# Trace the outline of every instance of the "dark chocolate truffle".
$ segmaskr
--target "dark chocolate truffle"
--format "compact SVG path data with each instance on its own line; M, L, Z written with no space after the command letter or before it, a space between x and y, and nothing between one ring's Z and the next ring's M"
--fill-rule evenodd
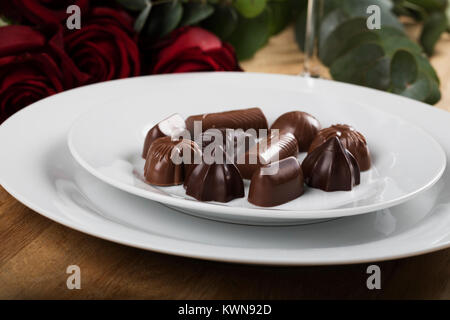
M343 146L355 157L358 163L360 170L363 171L370 169L371 165L371 159L369 151L365 137L351 126L343 124L338 124L330 127L322 129L317 135L310 146L309 151L310 152L326 141L331 137L338 137Z
M194 141L184 139L174 140L170 137L162 137L155 140L151 145L147 155L144 170L144 174L146 181L152 184L160 186L169 186L182 184L184 180L186 172L189 171L189 167L195 165L194 161L200 162L201 158L201 151ZM187 151L189 155L186 154Z
M146 136L143 149L142 156L145 159L148 151L152 143L157 139L161 137L165 137L166 136L174 138L180 138L180 134L186 130L186 126L183 118L178 114L174 114L161 121L149 130Z
M288 132L286 133L274 134L274 132L270 131L268 136L262 140L248 151L243 157L238 157L237 162L237 166L241 174L244 179L251 179L253 174L260 166L268 164L272 162L281 160L291 156L296 156L298 153L298 145L294 135Z
M248 201L253 204L264 207L270 207L280 205L300 197L304 192L304 181L301 167L296 158L294 157L290 157L280 161L258 168L252 177L248 197Z
M186 194L195 198L200 201L209 201L228 202L234 199L244 197L244 187L242 178L238 170L234 164L230 163L217 164L219 163L207 164L203 162L202 163L195 166L195 167L191 172L185 185L186 187Z
M268 129L268 124L266 118L260 108L252 108L248 109L234 110L224 112L204 114L191 116L186 119L186 127L191 133L191 135L197 134L194 130L194 121L202 121L202 131L205 131L211 128L221 128L242 129L245 131L249 129L255 129L257 134L259 129Z
M308 154L304 160L302 166L305 182L309 186L327 191L350 191L356 185L360 184L360 170L357 161L349 151L345 149L337 137L332 137Z
M289 132L293 134L298 141L299 151L303 152L307 151L311 144L311 143L321 128L319 121L314 117L308 113L299 111L292 111L282 115L272 124L271 129L278 129L282 132Z

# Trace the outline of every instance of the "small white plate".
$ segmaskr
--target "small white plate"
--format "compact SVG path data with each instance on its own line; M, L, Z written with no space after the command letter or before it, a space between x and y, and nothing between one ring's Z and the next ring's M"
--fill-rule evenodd
M261 225L278 225L311 223L323 219L328 219L364 213L389 207L406 201L431 187L441 176L446 166L446 156L440 145L426 132L402 119L379 110L368 101L367 106L348 97L328 95L318 91L312 91L310 86L297 87L290 84L269 87L257 77L246 83L240 81L234 84L204 81L183 82L182 86L178 85L176 77L164 78L140 93L109 101L80 117L74 124L68 136L68 144L74 158L87 170L101 180L124 191L156 201L181 211L198 216L228 222ZM373 164L371 170L361 173L361 184L349 192L325 192L318 189L308 188L303 196L277 207L263 208L252 205L247 200L249 181L245 182L247 196L227 203L209 202L200 202L186 195L183 186L165 187L153 187L142 180L144 161L141 157L143 142L147 131L159 121L174 113L178 113L185 117L194 114L229 110L231 106L242 108L260 106L271 124L280 114L294 110L306 111L317 117L324 127L338 123L350 124L366 136L372 156ZM300 160L304 157L304 153L299 155Z
M123 192L100 181L88 173L73 160L66 145L67 133L74 120L97 105L128 95L138 94L145 88L152 88L164 79L172 79L179 84L204 81L220 83L250 83L257 78L268 86L284 86L290 83L300 88L309 84L301 77L255 74L213 73L142 77L97 84L68 91L40 101L17 113L0 126L0 184L11 194L27 206L46 217L69 227L91 235L126 245L159 252L190 257L231 262L278 265L306 265L358 263L399 258L425 253L450 247L450 173L448 168L442 177L432 188L410 201L397 206L363 215L354 216L317 224L283 227L261 227L222 223L178 213L155 202ZM409 99L361 87L321 80L312 80L310 92L324 92L337 98L350 96L356 101L368 101L384 111L404 117L409 121L427 130L445 149L446 155L450 157L449 113Z

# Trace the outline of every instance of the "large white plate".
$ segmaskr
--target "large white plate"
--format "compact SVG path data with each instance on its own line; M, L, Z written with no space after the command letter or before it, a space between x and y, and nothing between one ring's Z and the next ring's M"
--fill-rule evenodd
M156 82L135 81L139 94L124 94L122 98L111 100L83 115L75 122L68 136L69 147L75 159L88 171L103 181L130 193L154 200L194 215L229 222L262 225L280 225L310 223L322 219L328 219L380 210L407 201L430 187L441 177L446 165L445 153L437 142L425 131L396 116L376 109L376 102L355 99L351 96L333 95L315 90L309 84L301 85L294 81L280 81L276 86L268 84L264 77L254 77L249 81L240 80L232 83L224 77L211 80L206 77L195 78L188 81L177 77L162 77ZM141 157L144 138L150 127L171 114L178 113L185 117L194 114L226 110L237 106L242 108L254 106L260 106L271 124L282 113L294 110L303 110L315 115L325 127L338 123L351 124L365 135L368 141L373 161L372 169L361 174L361 184L349 192L326 192L308 187L304 195L283 205L271 208L262 208L250 204L245 196L227 203L209 202L200 202L186 195L183 186L167 187L155 187L147 184L142 180L144 161ZM245 184L247 197L249 183ZM300 159L304 157L304 153L299 155Z
M133 91L138 81L150 86L164 77L154 76L99 84L66 92L41 101L21 111L0 126L0 182L5 189L23 203L46 217L70 227L92 235L127 245L154 251L199 258L233 262L288 265L356 263L405 257L450 247L450 174L448 168L440 180L429 190L410 201L401 205L368 214L339 219L328 222L303 226L277 227L258 227L215 222L178 213L157 203L122 192L101 182L80 168L72 159L66 144L66 136L73 121L82 114L109 99L117 99L126 93L137 94L140 90ZM387 112L403 116L411 122L426 129L444 148L448 158L450 154L450 137L448 133L450 114L415 101L369 89L338 83L313 79L311 90L338 96L352 96L355 100L369 101ZM306 85L305 79L287 76L246 74L190 74L186 75L169 76L189 82L192 78L204 78L210 81L227 79L231 82L263 79L267 85L275 86L284 82L296 83L300 87Z

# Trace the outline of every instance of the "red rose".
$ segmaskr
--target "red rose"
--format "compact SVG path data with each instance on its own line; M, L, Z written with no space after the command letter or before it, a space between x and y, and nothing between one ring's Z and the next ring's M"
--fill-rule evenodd
M5 15L15 19L28 21L38 25L49 24L57 24L68 18L69 14L66 13L67 8L71 5L76 5L80 7L82 15L88 11L89 4L89 0L14 0L0 0L0 11Z
M133 29L133 19L124 11L100 7L92 10L86 21L82 23L82 28L73 32L68 32L65 38L66 50L80 70L92 76L90 82L95 82L140 75L140 57Z
M29 27L13 25L0 28L0 74L0 123L15 112L24 107L38 100L58 92L80 85L87 80L87 76L80 72L63 50L63 41L62 32L59 28L55 34L54 29L48 39L41 33Z
M194 72L195 71L242 71L237 61L233 47L227 43L223 43L219 38L210 32L198 27L184 27L176 30L166 37L162 39L157 43L151 56L151 60L154 62L149 73L157 74L164 73Z

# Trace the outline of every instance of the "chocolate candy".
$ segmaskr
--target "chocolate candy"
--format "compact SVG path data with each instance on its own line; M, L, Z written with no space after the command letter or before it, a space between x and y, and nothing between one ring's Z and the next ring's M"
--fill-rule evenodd
M296 111L292 111L282 115L272 124L271 129L278 129L282 132L289 132L293 134L298 141L299 151L302 152L307 151L311 143L321 128L319 121L314 117L306 112Z
M178 114L174 114L163 120L150 129L147 133L142 154L142 158L146 158L147 153L152 143L157 139L161 137L165 137L166 136L174 138L179 138L181 133L186 130L186 126L183 118Z
M313 151L317 147L332 137L338 137L344 148L346 148L356 159L358 163L360 170L363 171L370 169L371 165L371 159L369 151L366 140L362 134L357 131L352 127L348 125L342 124L338 124L321 130L313 141L309 149L309 152Z
M350 191L356 185L360 184L360 170L357 161L349 151L343 147L338 137L331 137L324 143L319 146L306 156L302 164L305 183L314 188L318 188L327 191Z
M194 141L184 139L174 140L170 137L162 137L155 140L151 145L147 155L144 170L144 174L146 181L152 184L160 186L169 186L181 184L184 180L186 172L190 170L189 166L195 166L194 162L200 163L201 157L201 151Z
M235 165L230 163L217 164L219 163L207 164L203 162L200 164L196 165L185 182L186 194L195 198L200 201L209 201L228 202L236 198L241 198L245 196L243 181L239 172Z
M252 177L248 197L248 201L253 204L264 207L270 207L280 205L300 197L304 192L304 181L301 167L296 158L294 157L290 157L280 161L258 168ZM264 174L265 172L269 174Z
M262 139L258 144L253 147L242 157L238 157L237 162L237 166L241 174L244 179L251 179L253 174L260 166L272 163L272 162L284 159L291 156L296 156L298 153L298 144L293 134L289 133L281 133L278 135L273 132L275 131L270 131L268 137Z
M261 109L257 108L252 108L248 109L244 109L222 112L197 115L191 116L186 119L186 126L193 136L198 133L194 133L194 121L202 121L202 131L212 128L221 128L242 129L245 131L249 129L255 129L257 134L259 129L268 129L268 123Z

